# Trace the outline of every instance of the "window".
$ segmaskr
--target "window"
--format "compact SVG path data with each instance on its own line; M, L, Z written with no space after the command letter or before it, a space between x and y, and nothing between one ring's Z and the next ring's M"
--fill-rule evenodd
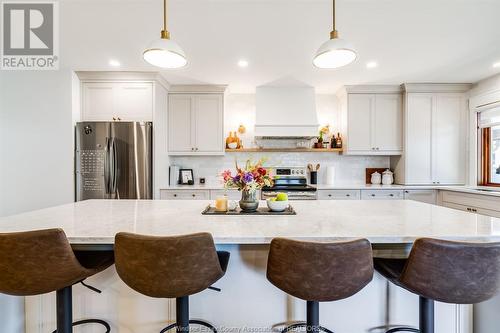
M491 186L500 186L500 111L500 107L479 113L479 125L481 129L481 166L480 185Z

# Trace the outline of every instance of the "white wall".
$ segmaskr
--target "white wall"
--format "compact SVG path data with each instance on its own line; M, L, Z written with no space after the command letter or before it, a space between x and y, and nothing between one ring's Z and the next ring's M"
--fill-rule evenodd
M62 70L58 71L4 71L0 72L0 154L2 158L0 166L0 216L8 215L65 203L72 202L74 197L73 184L73 141L71 87L72 78L70 71Z
M71 97L71 71L0 71L0 217L26 211L72 202L73 198L73 143ZM0 295L0 332L24 332L24 298Z

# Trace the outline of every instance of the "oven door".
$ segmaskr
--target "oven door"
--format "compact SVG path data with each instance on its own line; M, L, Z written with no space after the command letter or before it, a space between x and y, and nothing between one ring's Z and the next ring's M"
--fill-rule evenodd
M266 200L270 198L276 197L278 193L285 193L288 195L288 199L291 200L316 200L317 196L316 191L279 191L281 192L275 191L269 191L263 190L261 193L261 198L262 200Z

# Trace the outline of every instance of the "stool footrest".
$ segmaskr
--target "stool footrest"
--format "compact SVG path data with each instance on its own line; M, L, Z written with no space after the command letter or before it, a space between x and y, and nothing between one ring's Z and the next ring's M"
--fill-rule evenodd
M390 333L405 332L409 332L420 333L420 330L415 328L409 327L397 327L390 329L385 333Z
M92 324L99 324L105 327L106 328L106 332L104 333L109 333L111 332L111 328L109 324L105 321L100 319L87 319L83 320L80 320L72 323L72 327L79 326L77 325ZM57 333L57 330L55 330L51 333Z
M192 324L204 326L211 330L213 333L217 333L217 331L215 327L209 323L201 320L196 320L192 319L194 320L189 320L189 324ZM177 323L173 323L171 324L160 331L160 333L164 333L168 331L177 327ZM185 332L188 333L190 332Z

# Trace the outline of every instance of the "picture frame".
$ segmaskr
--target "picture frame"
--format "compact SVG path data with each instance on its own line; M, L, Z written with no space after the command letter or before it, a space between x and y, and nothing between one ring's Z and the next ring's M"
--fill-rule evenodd
M179 172L179 184L184 185L194 185L194 181L193 170L191 169L180 169Z

